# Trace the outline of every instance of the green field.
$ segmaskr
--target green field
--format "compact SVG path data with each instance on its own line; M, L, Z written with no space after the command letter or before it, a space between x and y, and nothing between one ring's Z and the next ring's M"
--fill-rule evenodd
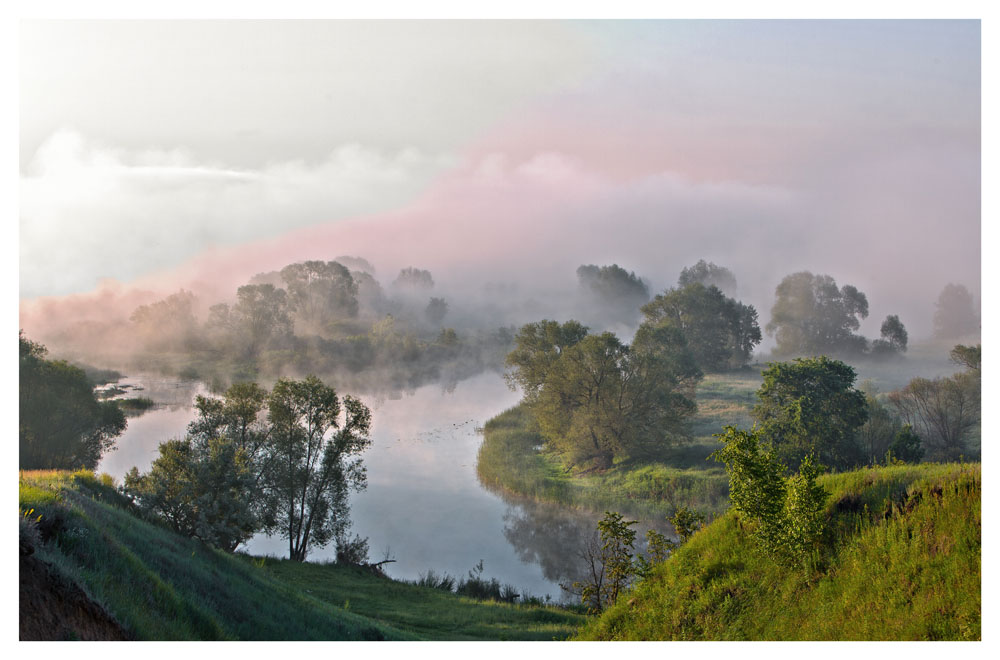
M566 639L584 621L584 616L560 608L471 600L452 593L378 577L359 569L327 564L301 563L227 554L178 535L160 525L140 519L114 488L86 472L21 472L18 507L42 518L39 523L46 541L36 546L35 556L51 565L62 575L76 582L135 638L142 640L387 640Z

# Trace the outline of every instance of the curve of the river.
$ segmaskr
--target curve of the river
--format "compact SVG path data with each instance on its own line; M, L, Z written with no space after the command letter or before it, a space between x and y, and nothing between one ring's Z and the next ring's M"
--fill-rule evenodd
M396 561L386 566L389 576L412 581L429 570L461 578L482 559L485 577L495 577L524 593L563 601L570 596L558 586L583 578L578 551L596 527L596 514L502 496L484 489L476 477L475 463L482 437L476 431L486 420L516 403L519 395L509 390L497 374L485 373L462 382L450 392L431 384L391 398L360 396L373 410L372 444L363 455L368 477L367 490L351 495L352 532L368 538L371 561L381 560L387 550ZM207 393L203 385L151 376L136 376L121 382L145 388L137 393L155 400L157 407L142 416L130 418L128 428L97 468L120 480L132 465L147 471L161 442L182 436L193 415L194 395ZM258 535L247 544L246 551L260 555L287 556L287 542L280 538ZM334 547L311 550L309 560L316 561L333 558ZM639 526L640 539L648 526Z

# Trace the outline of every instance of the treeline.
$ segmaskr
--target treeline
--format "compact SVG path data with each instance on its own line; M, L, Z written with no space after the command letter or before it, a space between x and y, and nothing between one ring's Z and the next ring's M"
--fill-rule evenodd
M470 329L460 332L445 324L452 307L445 298L429 295L435 285L431 272L411 267L402 270L386 292L374 277L374 267L359 257L340 257L332 261L308 261L289 265L278 271L259 274L237 289L234 302L211 304L203 320L196 313L198 302L191 292L181 291L162 300L136 309L130 317L130 327L140 346L133 361L141 367L174 369L179 375L220 384L300 373L319 373L360 387L406 389L439 379L450 385L491 367L498 369L512 339L512 328Z

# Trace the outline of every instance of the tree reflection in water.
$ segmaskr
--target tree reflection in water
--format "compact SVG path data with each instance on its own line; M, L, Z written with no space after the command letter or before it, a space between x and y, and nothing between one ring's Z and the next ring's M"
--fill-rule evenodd
M562 586L568 586L575 582L584 580L589 572L582 553L586 546L597 540L597 523L603 516L590 511L573 509L550 503L541 502L504 493L501 497L508 506L504 516L504 536L513 547L521 561L540 565L545 578ZM647 530L652 529L676 539L676 533L666 520L659 521L640 519L636 527L636 553L645 553L646 547L645 537ZM564 601L577 598L564 589L562 593Z

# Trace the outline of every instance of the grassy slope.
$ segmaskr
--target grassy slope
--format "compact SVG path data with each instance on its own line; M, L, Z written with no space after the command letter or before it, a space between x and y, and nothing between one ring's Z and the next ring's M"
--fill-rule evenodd
M728 513L698 533L649 577L581 631L582 639L841 640L956 640L981 638L981 473L979 464L926 464L869 469L825 476L821 483L832 493L827 503L831 529L824 554L812 568L786 569L757 554L749 544L734 513ZM910 496L899 505L905 492Z
M162 640L182 639L313 640L390 639L541 639L566 638L584 621L581 616L553 608L509 606L477 602L435 590L395 582L341 567L233 557L136 517L116 492L85 473L23 472L18 506L23 510L33 509L55 536L37 549L36 555L78 583L139 639Z
M490 487L540 499L597 510L612 509L634 515L664 517L682 504L709 513L721 513L727 505L728 484L723 467L707 458L719 445L711 435L718 432L727 424L749 426L754 393L762 382L758 371L742 374L712 374L698 386L698 412L691 425L692 442L672 449L655 462L622 462L601 473L577 474L565 467L556 454L540 449L544 439L533 427L532 415L522 406L517 406L490 420L484 427L484 441L479 453L477 469L482 482Z

